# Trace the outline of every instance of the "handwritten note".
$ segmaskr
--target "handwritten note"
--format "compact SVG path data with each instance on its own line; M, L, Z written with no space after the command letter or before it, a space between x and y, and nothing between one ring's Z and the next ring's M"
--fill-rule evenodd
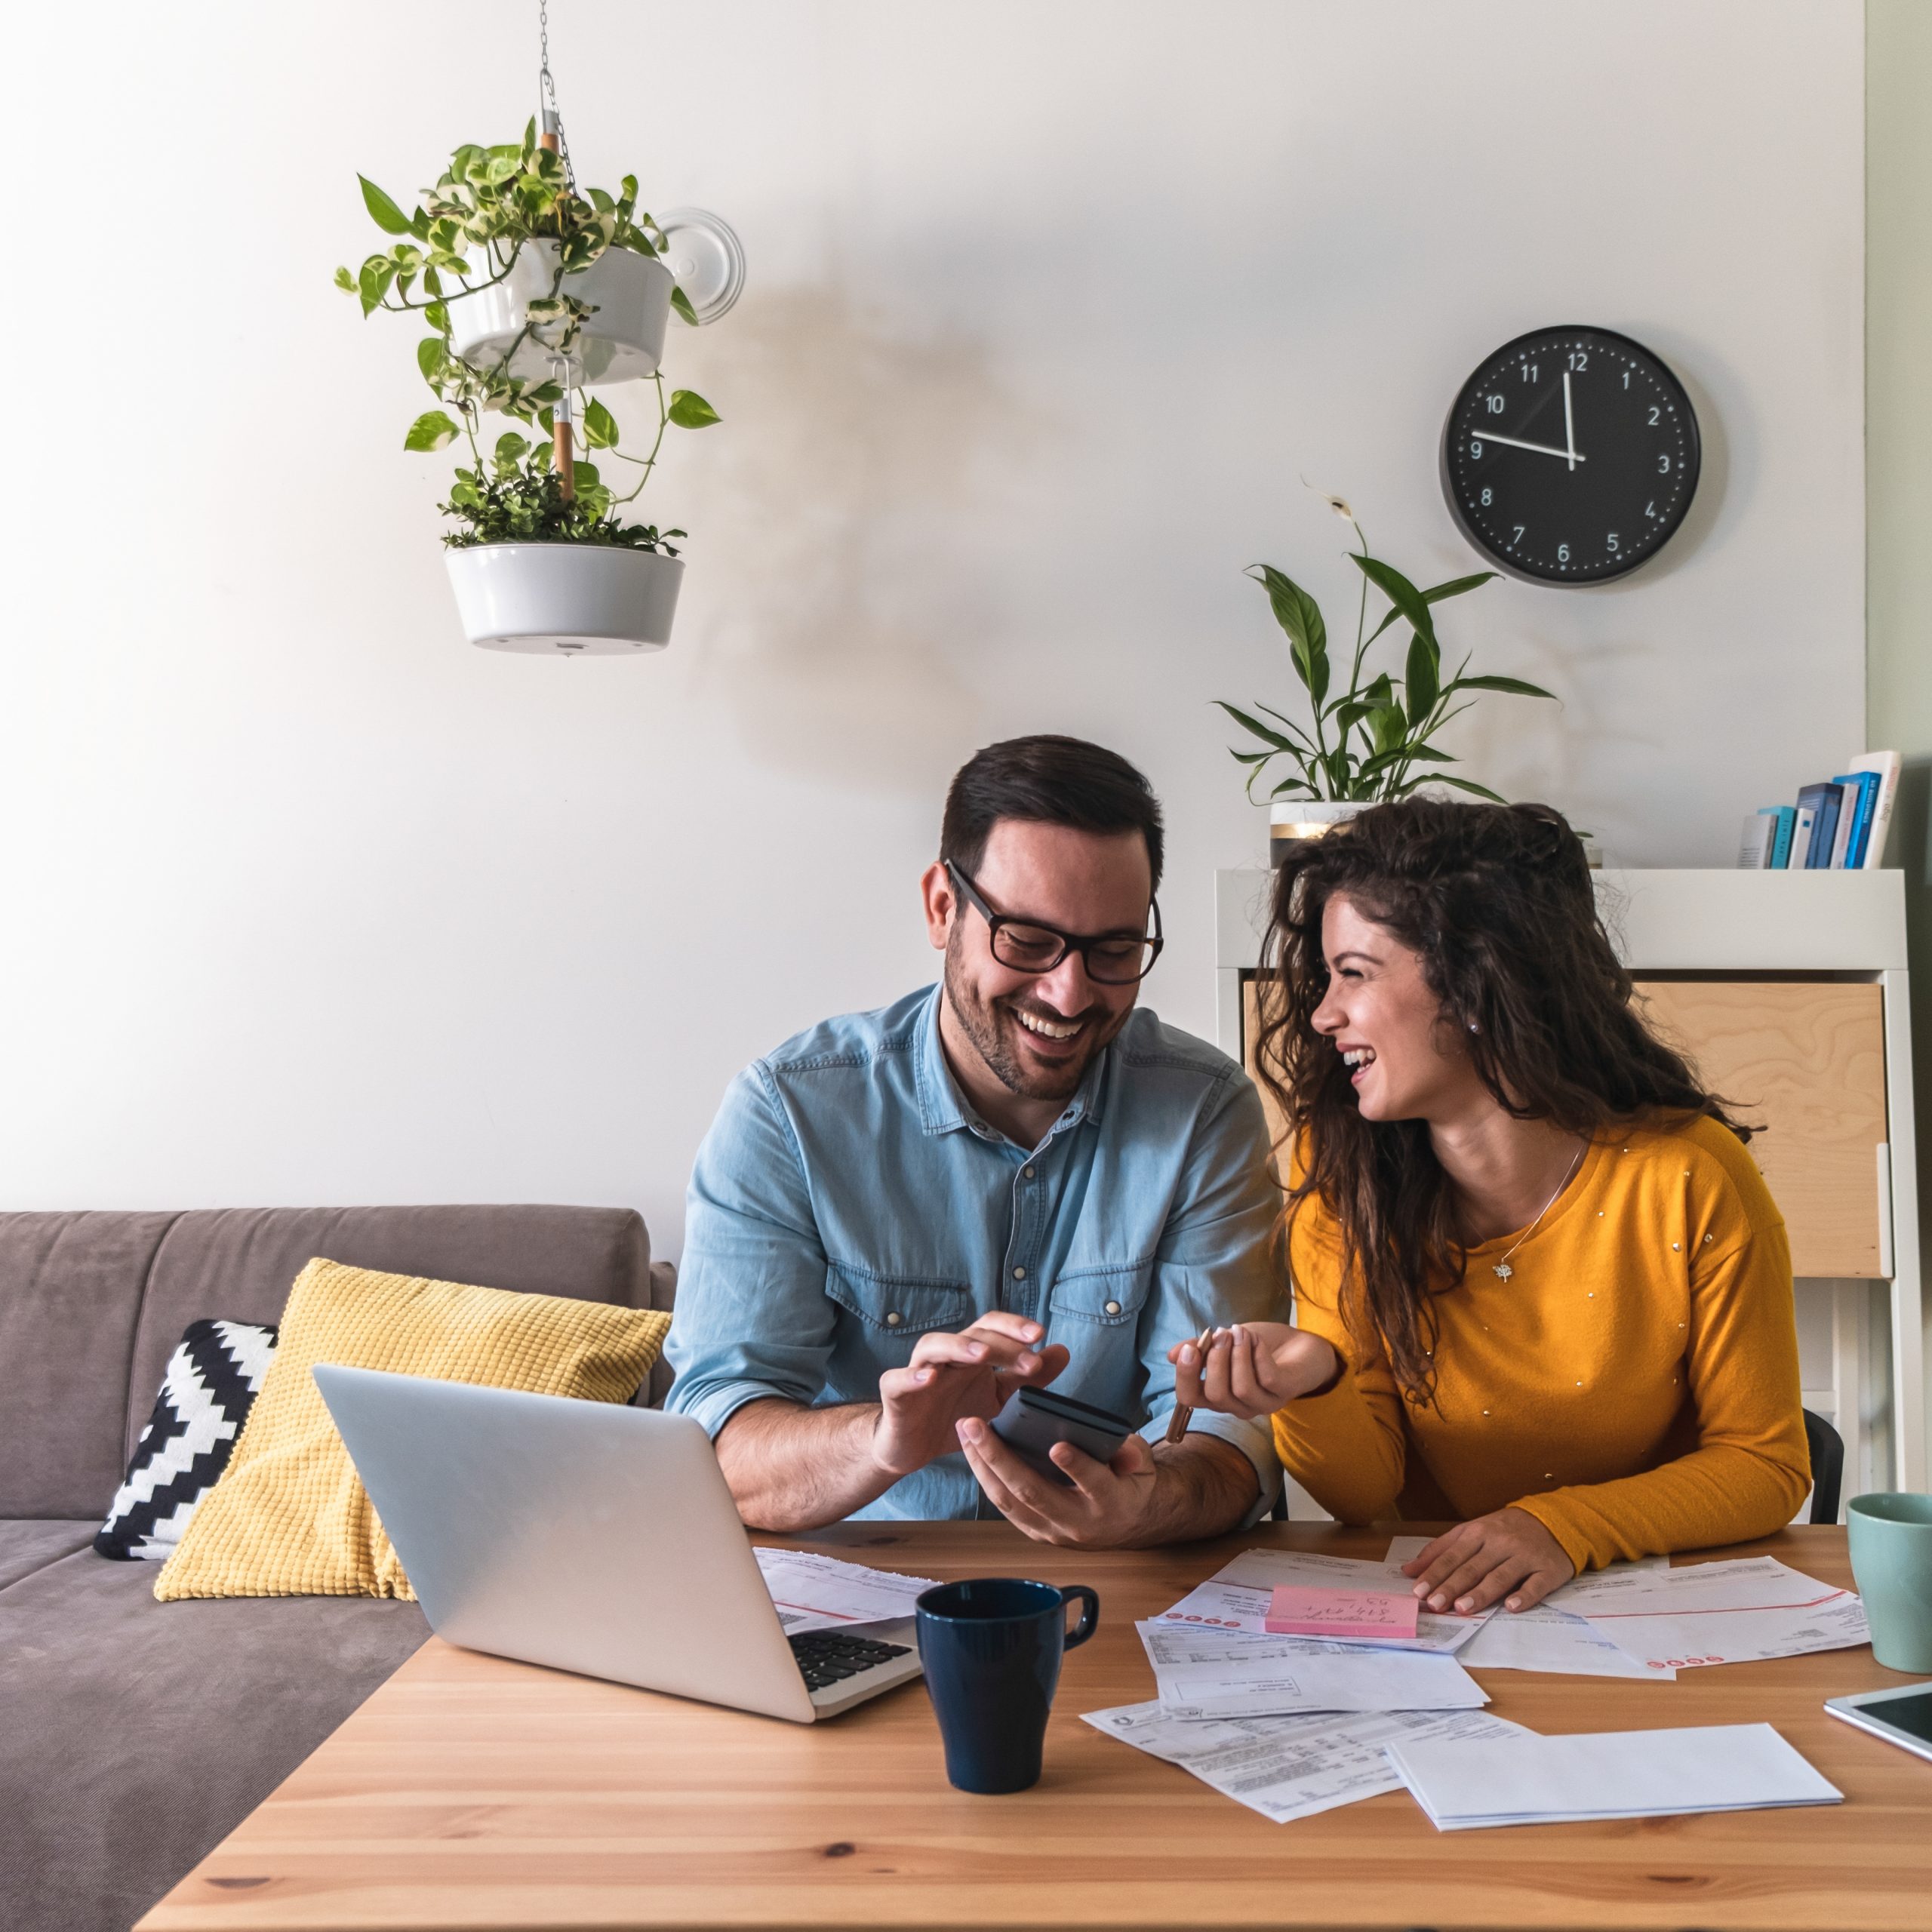
M1321 1637L1338 1641L1369 1641L1416 1638L1420 1602L1414 1595L1282 1584L1274 1588L1263 1627L1271 1634Z

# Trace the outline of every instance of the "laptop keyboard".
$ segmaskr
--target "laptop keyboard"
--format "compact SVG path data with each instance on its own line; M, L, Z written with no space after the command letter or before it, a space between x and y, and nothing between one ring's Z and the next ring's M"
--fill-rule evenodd
M815 1691L852 1677L891 1660L907 1654L909 1647L865 1638L836 1630L806 1632L789 1639L808 1690Z

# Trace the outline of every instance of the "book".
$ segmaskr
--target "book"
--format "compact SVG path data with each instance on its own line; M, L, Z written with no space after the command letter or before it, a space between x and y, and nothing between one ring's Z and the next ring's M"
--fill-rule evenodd
M1770 855L1766 863L1770 869L1787 869L1790 862L1791 848L1796 810L1789 804L1760 808L1760 814L1770 818L1774 823L1774 833Z
M1768 868L1775 835L1776 821L1768 813L1759 811L1751 814L1743 820L1737 864L1740 869L1758 869Z
M1879 781L1862 861L1863 869L1877 869L1882 863L1900 774L1901 757L1897 750L1868 752L1849 763L1852 772L1874 774Z
M1807 869L1828 869L1830 866L1841 796L1839 786L1822 782L1801 787L1798 795L1798 806L1811 809L1814 815L1811 837L1806 858Z
M1869 771L1837 775L1832 781L1849 789L1847 805L1851 814L1850 833L1844 842L1844 866L1848 869L1862 869L1879 780L1877 774Z
M1856 819L1858 786L1830 781L1839 795L1839 808L1837 822L1834 829L1828 867L1833 869L1844 869Z
M1795 809L1793 831L1788 863L1789 869L1798 869L1806 867L1813 834L1816 811L1810 806L1801 804Z

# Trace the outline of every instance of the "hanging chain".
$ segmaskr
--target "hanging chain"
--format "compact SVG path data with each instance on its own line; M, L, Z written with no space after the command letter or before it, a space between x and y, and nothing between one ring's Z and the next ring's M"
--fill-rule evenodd
M547 0L540 0L540 97L546 122L554 123L559 152L565 168L567 186L574 195L575 191L574 169L549 61Z

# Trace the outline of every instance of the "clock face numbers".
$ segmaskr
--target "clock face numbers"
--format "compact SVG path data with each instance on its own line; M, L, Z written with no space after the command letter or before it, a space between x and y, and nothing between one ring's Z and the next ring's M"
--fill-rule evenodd
M1650 559L1680 526L1696 490L1700 461L1697 422L1687 396L1669 368L1638 343L1609 331L1565 327L1525 335L1497 351L1463 386L1444 429L1441 466L1446 498L1466 534L1507 572L1543 583L1579 584L1616 578Z

